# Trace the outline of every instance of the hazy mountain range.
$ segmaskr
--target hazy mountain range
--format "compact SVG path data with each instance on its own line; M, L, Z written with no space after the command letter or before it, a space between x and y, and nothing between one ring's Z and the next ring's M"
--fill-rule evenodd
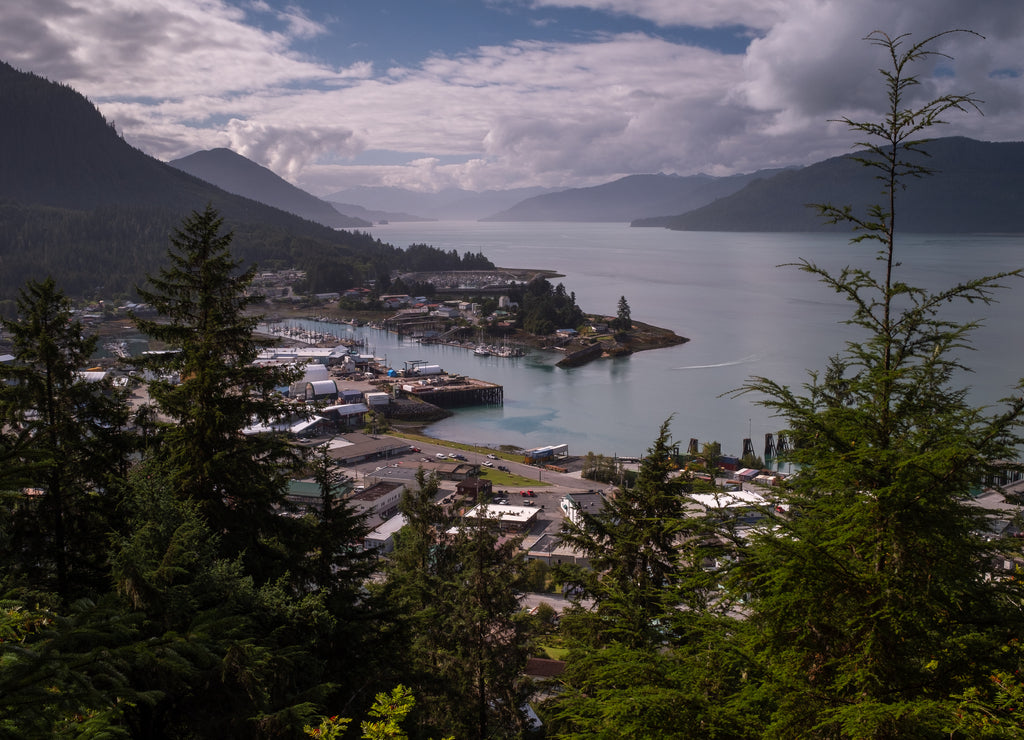
M636 226L653 226L684 230L737 231L824 231L849 227L826 225L809 203L848 204L861 211L879 200L881 185L874 177L875 171L855 161L853 153L800 168L778 169L725 177L664 175L633 175L594 187L539 192L535 189L479 192L452 190L431 194L391 188L355 188L334 193L321 200L305 193L306 198L324 207L370 221L475 220L502 222L629 222ZM1024 233L1024 143L984 143L961 137L938 138L927 145L929 157L921 161L936 174L917 180L898 196L901 229L925 233ZM314 219L313 211L297 209L295 188L260 166L224 150L197 153L173 164L202 161L208 166L189 170L232 192L241 192L235 181L246 184L244 195Z
M366 208L386 212L399 212L420 214L419 218L413 219L396 218L392 220L479 220L497 212L510 208L521 201L541 194L555 192L551 189L538 187L503 190L471 191L459 189L448 189L432 193L397 188L364 186L345 189L330 193L323 198L334 203L358 204Z
M713 202L717 198L734 193L755 179L771 176L780 170L769 170L756 173L723 177L714 177L706 175L686 176L656 174L627 176L602 185L585 188L576 188L540 195L521 201L512 207L483 219L485 221L565 221L588 222L629 222L637 219L685 212Z

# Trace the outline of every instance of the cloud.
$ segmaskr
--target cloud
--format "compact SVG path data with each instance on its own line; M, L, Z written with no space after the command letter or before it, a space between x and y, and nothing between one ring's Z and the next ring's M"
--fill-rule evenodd
M352 49L369 39L345 37L342 25L297 6L259 0L235 6L221 0L39 0L30 4L0 0L0 53L14 65L69 84L89 96L133 144L165 160L210 147L227 146L320 194L355 184L403 185L420 189L591 185L636 172L727 173L811 162L846 151L854 139L828 118L876 118L886 101L877 69L886 61L863 37L878 28L894 33L913 32L913 42L948 28L974 28L987 39L961 33L943 38L938 48L954 57L922 66L922 95L972 91L984 100L985 116L956 116L939 135L958 133L993 140L1018 139L1024 80L1019 48L1024 12L1019 0L905 0L897 4L887 0L708 0L700 4L673 0L531 0L535 9L585 8L608 15L641 17L666 29L665 36L615 30L518 39L436 53L413 65L378 68L367 58L336 66L313 52L330 44ZM753 30L744 54L726 53L680 41L680 28L739 25ZM366 150L408 152L405 164L380 166L356 164Z
M362 148L352 130L341 126L308 128L301 125L269 125L234 119L226 125L228 148L254 161L263 163L285 178L295 179L307 165L316 161L322 154L353 154Z
M793 12L795 3L790 0L707 0L703 2L688 2L684 0L533 0L532 7L580 8L642 18L663 26L691 26L705 28L739 25L755 28L767 28L779 19Z
M151 0L143 4L132 0L43 0L39 3L19 3L15 0L4 0L0 39L5 54L14 49L14 58L31 70L68 83L97 102L127 98L160 99L245 92L258 87L299 83L314 84L337 74L326 65L305 61L290 45L294 37L285 32L267 32L249 24L244 10L217 0ZM301 15L293 11L285 14L288 28L307 36L312 30L308 22L303 25Z

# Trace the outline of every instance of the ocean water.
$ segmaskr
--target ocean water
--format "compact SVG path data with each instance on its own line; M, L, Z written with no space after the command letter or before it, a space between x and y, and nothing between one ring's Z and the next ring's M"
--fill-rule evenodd
M872 245L851 245L844 235L685 232L631 228L623 224L430 222L374 226L370 231L384 241L403 247L416 243L486 254L497 266L554 269L585 312L615 315L619 297L626 296L634 320L670 328L691 341L683 345L561 370L553 365L559 356L538 352L516 359L478 357L466 350L421 345L383 332L366 331L367 342L396 369L415 359L440 364L444 369L504 385L504 406L459 410L453 417L429 427L430 433L456 441L529 447L567 443L572 454L598 453L631 456L642 454L654 439L662 422L669 418L675 441L719 441L726 454L740 454L743 439L749 437L760 454L766 433L776 433L783 425L750 397L731 394L752 376L764 376L796 387L858 334L844 322L851 310L840 297L792 264L804 258L834 270L847 265L868 269L879 268ZM1024 372L1021 320L1024 315L1024 283L1011 279L995 305L949 304L948 318L985 322L973 335L975 351L964 351L962 360L975 371L960 378L977 404L990 404L1009 394ZM938 289L969 278L1024 267L1024 239L1019 237L906 235L898 242L901 280Z

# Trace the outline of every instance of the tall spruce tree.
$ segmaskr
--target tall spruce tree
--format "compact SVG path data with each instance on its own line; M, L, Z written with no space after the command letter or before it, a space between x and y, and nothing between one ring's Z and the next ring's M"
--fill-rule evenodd
M704 566L736 548L727 531L688 495L689 481L677 475L675 449L666 420L643 460L634 486L617 492L598 513L582 512L578 523L564 522L562 538L586 556L590 568L576 570L574 583L590 598L564 611L560 629L571 648L559 695L548 704L546 717L554 737L703 737L740 735L741 721L729 709L727 698L741 681L742 662L730 639L738 628L727 594L720 590L723 573Z
M518 537L501 538L494 521L483 518L462 525L433 502L438 490L437 479L418 473L418 490L406 493L401 508L408 522L397 535L396 548L388 560L386 589L389 605L396 610L404 682L412 686L417 697L416 718L420 738L443 731L455 731L460 738L519 737L523 730L522 704L526 688L522 680L528 647L529 622L518 603L525 584L525 565Z
M0 426L5 444L4 477L25 492L6 497L9 536L0 545L7 576L21 576L30 587L54 591L64 601L102 591L106 583L103 568L105 536L114 525L118 476L124 476L128 451L123 431L128 416L123 397L107 379L93 381L83 373L96 346L97 337L86 337L80 322L73 320L70 302L51 279L28 283L19 294L17 319L2 323L13 339L15 358L12 364L0 366Z
M594 601L595 609L583 611L579 616L587 619L598 632L593 637L594 645L616 641L634 647L656 645L662 638L660 620L675 608L677 581L685 566L681 558L680 545L692 523L687 518L681 479L670 476L675 468L675 448L670 438L669 421L664 421L657 438L641 462L635 485L621 489L596 513L581 512L579 525L568 519L563 524L562 539L576 548L586 557L590 567L577 572L578 584Z
M834 274L807 260L798 265L852 304L851 325L863 333L798 391L765 377L754 377L744 388L784 419L797 446L788 457L799 469L781 496L791 512L754 538L744 557L736 586L749 595L750 649L766 679L750 698L775 705L765 734L775 737L953 737L970 695L990 703L992 723L974 736L1020 736L1012 701L999 706L994 677L1021 667L1014 645L1024 627L1020 581L992 573L991 562L1003 543L985 538L989 517L970 500L998 460L1016 459L1024 400L1017 394L994 412L972 406L954 378L975 322L957 323L939 316L949 301L991 302L995 290L1020 270L972 279L932 293L900 280L896 238L899 194L908 181L926 174L923 133L950 112L976 108L973 96L949 94L921 103L912 97L920 81L910 68L939 54L932 48L946 33L911 44L908 37L874 32L866 39L886 52L890 66L881 70L889 105L880 122L844 121L867 140L858 158L881 182L885 201L862 215L844 206L822 205L819 210L831 221L850 224L856 233L853 241L875 243L882 271L850 266Z
M250 558L267 549L283 519L274 515L274 507L283 505L286 477L299 459L283 435L274 432L246 433L251 427L279 422L285 409L276 388L287 384L294 374L284 369L258 367L252 363L266 343L253 336L259 317L249 310L260 298L249 291L256 268L240 269L241 262L230 255L231 233L221 234L222 218L209 206L202 212L194 212L172 236L168 264L138 294L157 311L158 319L135 318L140 330L166 347L166 352L151 356L147 366L161 375L150 383L150 394L159 412L171 421L163 426L156 454L166 462L172 488L181 499L195 501L215 532L223 532L223 544L232 552L246 551Z

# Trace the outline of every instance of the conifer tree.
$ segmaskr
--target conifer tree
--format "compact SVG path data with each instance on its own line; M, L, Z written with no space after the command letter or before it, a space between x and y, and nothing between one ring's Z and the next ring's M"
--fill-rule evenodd
M483 518L460 525L432 501L438 490L436 479L419 471L417 491L407 492L401 508L408 522L398 534L396 547L387 564L387 601L398 613L401 651L406 660L404 682L411 683L418 700L415 712L424 731L455 731L458 737L474 738L519 736L523 728L520 708L526 692L521 678L527 655L529 622L518 603L525 584L525 565L517 537L501 539L494 522Z
M657 438L642 461L635 485L621 490L605 501L602 510L596 513L581 512L579 526L567 519L563 524L562 539L575 547L586 557L590 567L577 574L584 592L595 600L594 620L602 635L596 642L618 641L634 647L656 644L660 639L657 621L672 609L678 577L684 566L681 561L679 543L685 536L686 523L685 500L679 479L669 477L675 466L674 446L670 439L669 421L664 421Z
M256 268L242 270L229 251L232 235L220 233L222 220L210 205L202 212L194 212L171 237L170 262L139 291L141 297L155 309L158 319L135 318L139 329L166 347L166 352L152 356L147 366L162 375L150 384L150 393L159 411L171 420L162 430L157 454L166 461L172 487L180 498L195 501L215 532L224 532L224 544L230 552L248 551L250 557L267 550L274 528L286 524L281 517L273 516L273 507L283 505L286 476L297 462L297 455L281 434L270 431L247 433L248 428L280 422L284 409L276 388L287 384L293 374L287 370L258 367L252 363L266 344L252 335L260 318L249 310L260 298L249 292Z
M801 393L768 378L754 378L744 387L785 420L797 445L788 458L799 467L790 486L779 494L791 513L757 536L745 553L737 586L750 596L751 649L766 677L755 697L776 703L766 733L781 737L947 737L956 724L965 691L993 697L992 677L1019 668L1019 654L1012 648L1023 629L1020 582L991 573L991 562L1001 544L983 537L989 518L970 499L998 460L1015 459L1024 400L1016 394L994 413L973 407L954 379L974 323L958 324L940 316L940 309L952 301L990 302L996 289L1020 270L967 280L932 293L900 280L896 241L898 197L907 180L929 174L922 160L924 132L950 112L974 109L973 96L949 94L918 104L912 97L920 81L909 68L938 54L932 48L946 33L911 44L908 37L874 32L867 40L887 53L890 66L882 71L889 105L881 122L845 122L868 139L858 160L877 173L886 201L862 215L847 207L824 205L819 209L831 221L851 224L855 242L876 242L880 273L853 266L834 274L807 260L798 265L851 303L850 324L862 333L819 374L813 372ZM1009 706L994 711L992 730L1020 728Z
M19 297L17 319L2 323L13 338L15 361L0 368L0 424L6 448L4 477L29 493L7 497L10 534L0 545L7 574L24 576L33 587L55 591L63 601L103 590L104 538L114 523L118 477L125 473L128 450L122 431L128 417L123 396L106 380L93 382L83 375L98 340L85 336L80 322L73 320L70 302L51 279L26 284Z
M632 327L631 310L628 302L624 296L620 296L617 306L617 313L613 323L615 329L622 332L629 331Z
M561 632L572 646L559 695L547 706L555 737L691 737L735 734L738 723L725 700L741 681L740 660L729 639L739 626L729 612L732 604L719 588L724 573L706 569L703 564L735 546L687 493L688 482L676 475L675 450L666 420L643 460L634 487L619 491L598 513L582 512L579 525L565 521L562 536L587 558L590 567L576 571L583 595L590 597L562 613Z

